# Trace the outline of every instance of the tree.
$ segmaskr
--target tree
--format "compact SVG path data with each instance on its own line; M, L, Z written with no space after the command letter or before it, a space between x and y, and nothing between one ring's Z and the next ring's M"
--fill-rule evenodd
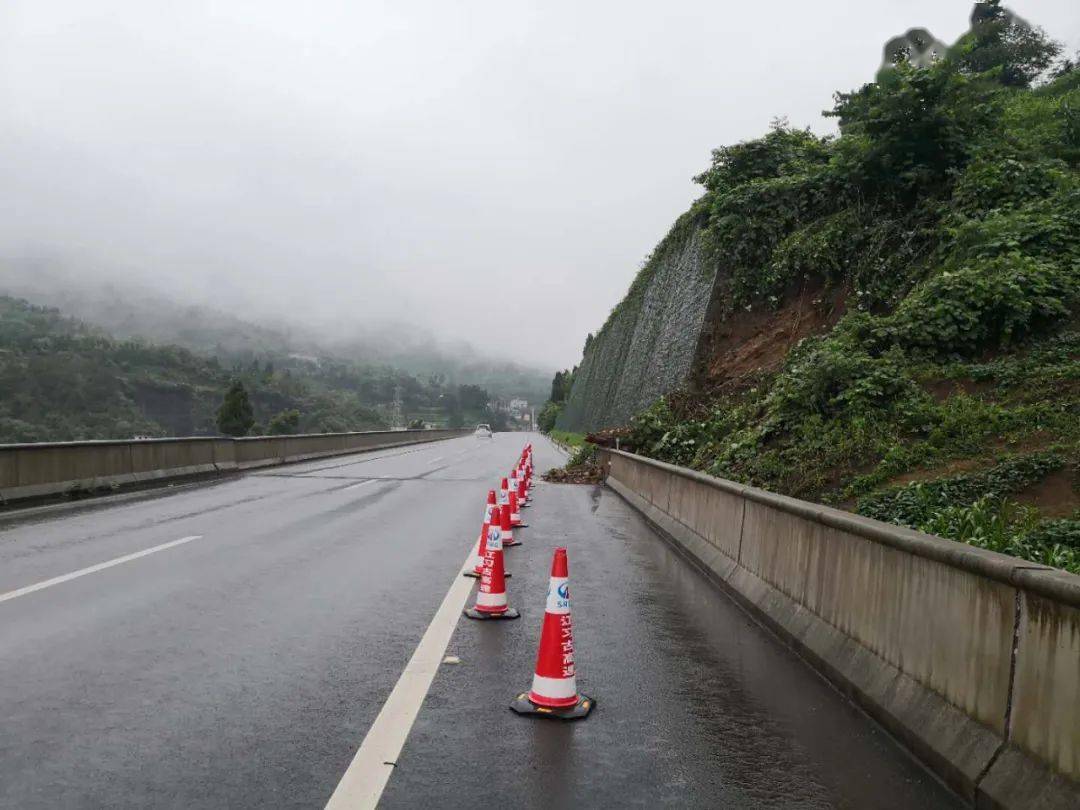
M554 402L560 402L563 398L563 374L561 371L557 371L554 376L551 385L551 389L549 397L549 401Z
M572 370L565 370L556 372L552 381L549 401L559 403L564 403L569 396L573 383L574 375L577 369L576 367Z
M246 435L255 423L253 409L247 392L241 380L235 380L226 392L221 405L217 413L217 425L220 432L227 435L238 437Z
M979 134L988 132L1000 116L1000 94L986 94L985 86L946 61L921 70L903 62L883 75L880 82L866 85L854 93L837 93L835 108L824 115L838 118L843 136L836 144L832 170L855 186L863 198L910 207L923 196L947 192L956 176L971 157Z
M293 409L281 411L270 419L267 430L269 435L289 435L298 433L300 415L298 410Z
M987 0L975 4L971 19L971 30L956 45L958 65L966 72L981 74L992 73L1004 86L1027 88L1053 65L1061 50L1060 44L1048 38L1043 30L1031 26L1001 6L1000 0Z
M1080 50L1073 58L1063 58L1055 67L1051 74L1051 78L1055 79L1059 79L1080 70Z
M458 389L458 402L462 411L473 414L480 414L487 408L489 399L489 393L483 388L476 385L461 385Z
M562 404L549 401L543 407L537 417L537 426L540 431L544 433L549 433L555 426L556 421L562 410Z

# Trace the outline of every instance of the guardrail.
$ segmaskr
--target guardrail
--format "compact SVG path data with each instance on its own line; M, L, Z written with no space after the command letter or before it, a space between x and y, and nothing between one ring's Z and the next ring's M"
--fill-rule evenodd
M907 745L943 779L980 808L1080 808L1080 577L1039 565L607 448L599 452L610 485L743 605Z
M464 436L472 431L465 429L435 429L431 430L380 431L239 438L183 438L0 445L0 502L4 503L59 494L111 489L161 479L172 479L202 474L232 471Z

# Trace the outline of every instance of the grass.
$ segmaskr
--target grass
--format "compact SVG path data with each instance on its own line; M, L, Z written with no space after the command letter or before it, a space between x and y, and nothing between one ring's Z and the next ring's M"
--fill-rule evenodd
M584 434L554 429L548 434L551 439L560 444L573 448L579 448L585 444L585 438Z

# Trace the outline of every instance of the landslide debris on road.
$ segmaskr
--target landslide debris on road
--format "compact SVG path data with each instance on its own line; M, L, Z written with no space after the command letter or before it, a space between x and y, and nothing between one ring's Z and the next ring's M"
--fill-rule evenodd
M587 444L574 451L563 468L552 468L542 475L543 480L554 483L585 484L597 484L602 482L604 477L602 468L596 460L596 447L592 444Z
M592 463L571 468L553 468L543 474L543 480L554 483L573 484L597 484L603 482L603 471L599 464Z

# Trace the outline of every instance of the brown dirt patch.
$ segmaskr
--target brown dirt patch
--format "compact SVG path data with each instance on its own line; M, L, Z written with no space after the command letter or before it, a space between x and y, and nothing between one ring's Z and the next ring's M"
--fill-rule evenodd
M923 387L933 397L936 402L940 403L953 396L960 394L981 398L993 390L994 384L988 381L977 381L969 379L942 379L924 383Z
M1013 440L1002 438L997 439L991 444L995 450L1027 454L1043 450L1060 441L1060 437L1045 431L1036 431L1022 438Z
M1051 473L1037 483L1030 486L1014 496L1017 501L1023 504L1036 507L1042 516L1051 518L1068 517L1080 508L1080 493L1076 473L1068 468Z
M901 486L916 482L934 480L974 471L981 468L988 469L995 463L991 460L971 459L957 459L942 466L926 469L917 469L896 476L888 480L886 486Z
M704 348L704 368L707 387L717 390L737 390L751 384L756 378L778 369L791 349L800 339L829 330L844 313L846 290L838 289L825 293L821 284L807 284L798 294L791 297L777 310L738 311L713 323Z

